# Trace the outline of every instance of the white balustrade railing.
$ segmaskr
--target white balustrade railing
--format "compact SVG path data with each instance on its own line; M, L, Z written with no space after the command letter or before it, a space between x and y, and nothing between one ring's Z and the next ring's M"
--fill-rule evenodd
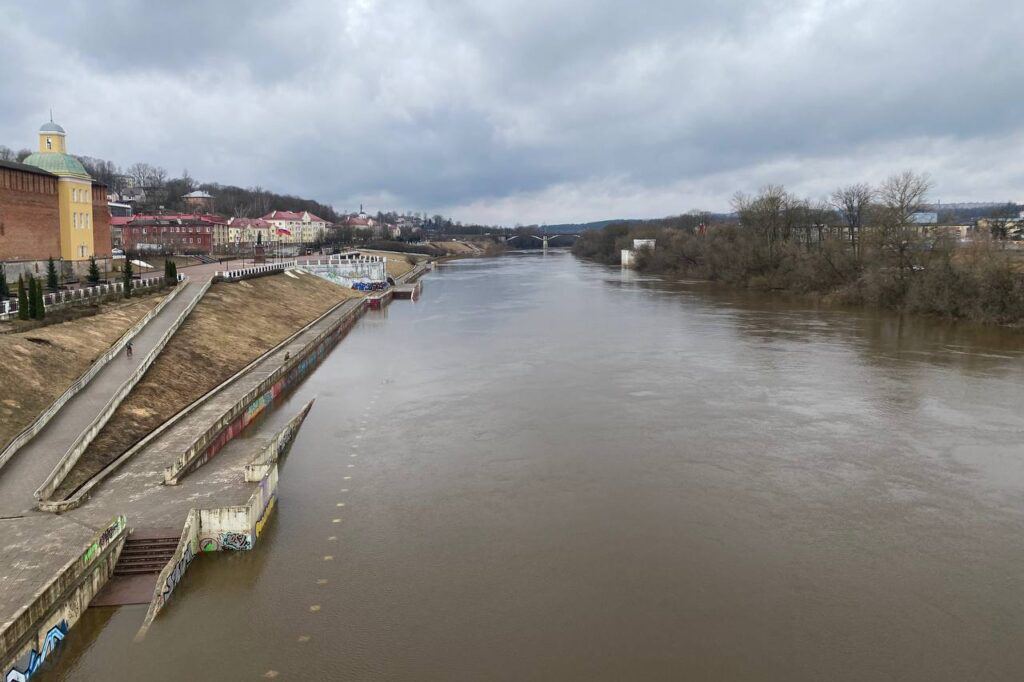
M297 266L298 262L294 260L277 263L260 265L256 265L249 267L223 271L217 271L215 275L215 279L226 281L235 281L252 277L264 275L269 273L283 271Z
M114 283L97 284L92 286L66 290L44 294L43 298L44 308L63 305L67 303L82 302L101 298L108 295L123 293L124 289L124 281L112 282ZM0 319L8 319L16 315L18 311L18 303L16 299L0 300ZM163 286L165 278L161 277L144 278L133 282L133 290L140 290ZM182 282L185 276L178 274L178 281Z

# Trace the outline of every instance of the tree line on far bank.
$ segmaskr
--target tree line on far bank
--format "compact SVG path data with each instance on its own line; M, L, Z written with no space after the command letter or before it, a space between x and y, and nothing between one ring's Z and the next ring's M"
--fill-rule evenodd
M656 238L656 249L637 251L635 266L641 271L675 274L759 289L820 295L832 301L1011 325L1024 322L1024 275L1016 252L1005 248L1005 242L981 234L965 244L940 228L923 229L913 217L927 207L930 178L908 171L890 177L877 186L857 184L837 189L828 201L814 202L794 195L778 185L765 186L755 196L736 194L733 202L736 219L728 220L695 213L659 221L614 224L583 234L572 249L576 255L606 263L618 263L621 249L631 248L633 238Z

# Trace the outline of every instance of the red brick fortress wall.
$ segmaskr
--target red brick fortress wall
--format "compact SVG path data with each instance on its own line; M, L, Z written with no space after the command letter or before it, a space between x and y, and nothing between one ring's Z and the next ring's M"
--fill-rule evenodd
M92 187L93 219L94 251L97 258L107 258L111 256L112 242L111 238L110 213L107 203L106 187L95 183Z
M0 261L33 260L43 260L52 257L59 259L61 255L59 234L60 230L57 185L56 177L4 167L0 167ZM109 219L107 233L109 239Z

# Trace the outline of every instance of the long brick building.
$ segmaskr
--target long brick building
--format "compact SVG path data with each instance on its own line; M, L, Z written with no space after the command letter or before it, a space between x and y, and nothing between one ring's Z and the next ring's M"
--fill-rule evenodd
M214 242L214 231L227 225L227 221L220 216L212 214L159 213L150 215L136 215L126 220L121 229L123 243L125 251L157 253L208 254L212 249Z
M64 275L71 278L86 274L90 257L96 256L102 270L106 269L111 255L110 216L107 206L106 187L92 179L78 160L66 153L65 130L51 121L42 126L39 132L39 151L26 158L23 163L0 161L0 261L4 262L7 277L13 281L21 272L45 273L46 260L52 258L59 262Z

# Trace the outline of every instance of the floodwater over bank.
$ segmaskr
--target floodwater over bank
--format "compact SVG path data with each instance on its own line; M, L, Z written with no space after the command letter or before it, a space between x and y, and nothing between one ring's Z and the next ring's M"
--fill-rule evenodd
M91 609L46 664L41 680L215 679L392 680L488 679L1017 680L1024 676L1024 346L1021 332L781 301L761 295L637 276L552 253L452 262L425 280L423 297L365 317L314 374L268 420L266 429L286 420L310 397L318 399L282 469L278 509L254 552L200 557L192 566L143 643L131 643L145 608Z

